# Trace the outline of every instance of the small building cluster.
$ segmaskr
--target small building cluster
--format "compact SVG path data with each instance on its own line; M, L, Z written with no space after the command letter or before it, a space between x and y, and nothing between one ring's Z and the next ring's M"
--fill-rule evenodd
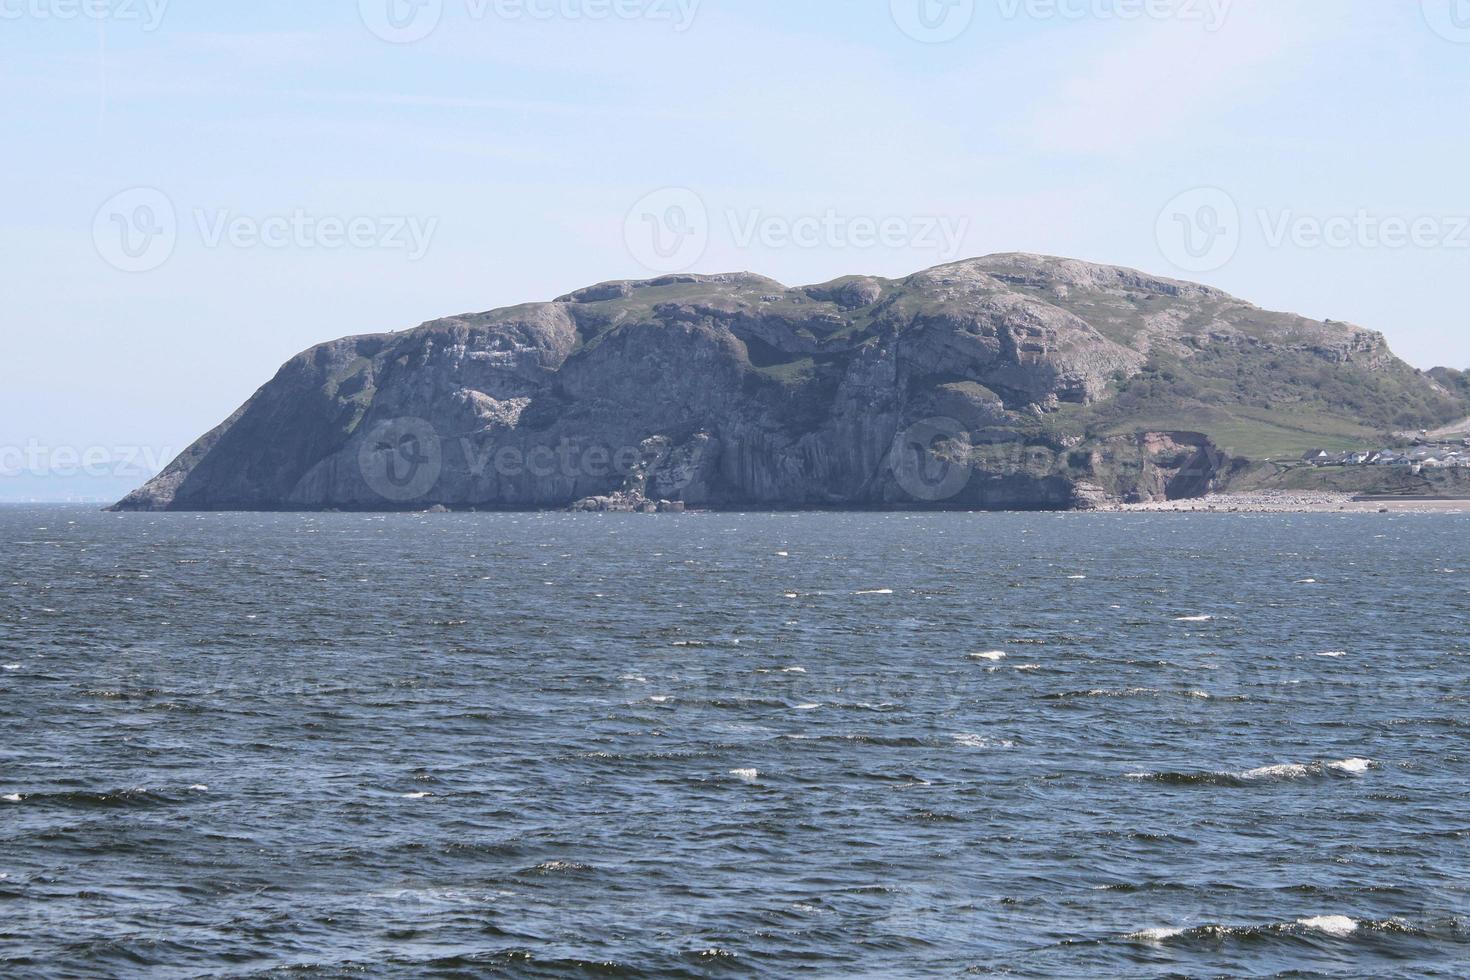
M1311 450L1303 456L1303 462L1313 466L1380 466L1405 468L1417 473L1425 469L1470 468L1470 438L1460 443L1421 443L1403 450L1365 450L1335 453L1324 450Z

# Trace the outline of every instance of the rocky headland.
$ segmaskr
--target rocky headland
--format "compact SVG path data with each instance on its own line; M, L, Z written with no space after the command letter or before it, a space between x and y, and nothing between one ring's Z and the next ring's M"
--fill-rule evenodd
M1457 372L1432 377L1397 359L1376 331L1263 310L1211 288L1127 269L1033 255L1003 254L946 265L899 280L857 277L795 289L754 274L682 275L593 286L547 302L435 320L410 331L333 340L294 357L238 411L119 505L119 510L459 510L575 508L594 511L674 511L687 508L1087 509L1194 499L1220 490L1269 454L1372 438L1393 429L1433 427L1470 413Z

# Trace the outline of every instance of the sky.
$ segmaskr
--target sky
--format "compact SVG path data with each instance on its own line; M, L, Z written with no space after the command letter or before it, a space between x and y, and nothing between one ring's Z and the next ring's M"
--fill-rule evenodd
M1464 288L1470 268L1469 0L613 0L252 0L0 0L0 189L0 500L115 499L229 415L297 351L343 335L406 329L437 317L553 298L591 283L675 272L755 271L796 286L856 273L897 276L973 255L1022 250L1117 264L1215 285L1263 307L1372 326L1412 365L1470 367Z

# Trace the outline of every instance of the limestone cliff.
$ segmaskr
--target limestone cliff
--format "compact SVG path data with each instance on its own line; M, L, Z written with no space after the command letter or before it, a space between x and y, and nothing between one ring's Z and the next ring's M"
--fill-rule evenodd
M954 263L898 280L857 277L795 290L757 275L676 276L593 286L552 301L439 320L406 332L333 341L294 357L232 417L200 440L155 479L116 505L123 510L557 508L590 498L717 507L907 507L1056 509L1205 492L1247 457L1296 441L1313 443L1466 414L1462 398L1393 357L1381 335L1356 327L1264 311L1207 287L1064 259L1008 254Z

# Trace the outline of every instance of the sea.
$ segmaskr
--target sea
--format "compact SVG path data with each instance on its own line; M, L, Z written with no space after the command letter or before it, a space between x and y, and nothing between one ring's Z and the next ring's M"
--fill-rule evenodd
M685 515L455 514L109 514L82 507L0 508L0 974L13 977L1420 977L1470 976L1470 518L1452 515L690 513Z

